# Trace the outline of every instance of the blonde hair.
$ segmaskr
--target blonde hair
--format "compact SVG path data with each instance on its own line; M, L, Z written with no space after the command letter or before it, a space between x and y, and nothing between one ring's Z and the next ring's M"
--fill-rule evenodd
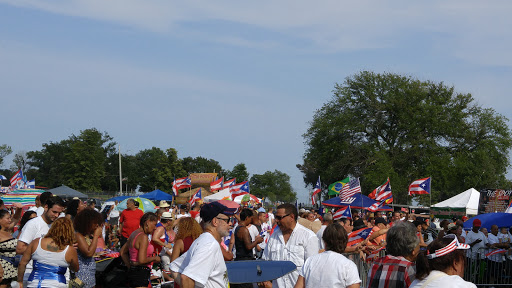
M51 238L62 251L65 247L69 245L73 245L76 241L74 227L73 229L73 224L71 220L65 217L61 217L54 221L51 227L47 233L44 238Z

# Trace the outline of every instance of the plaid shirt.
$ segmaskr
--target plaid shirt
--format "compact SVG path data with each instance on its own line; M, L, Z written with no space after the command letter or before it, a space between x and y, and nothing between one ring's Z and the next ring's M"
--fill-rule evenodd
M396 257L388 254L387 256L375 261L368 273L368 288L406 288L410 286L415 277L416 270L414 263L409 261L401 256Z

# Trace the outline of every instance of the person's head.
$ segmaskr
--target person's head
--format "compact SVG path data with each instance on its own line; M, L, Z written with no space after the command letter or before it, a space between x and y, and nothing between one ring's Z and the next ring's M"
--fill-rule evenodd
M264 223L268 221L268 217L266 212L258 212L258 216L260 223Z
M0 209L0 228L1 226L2 230L8 230L12 222L12 218L8 210L6 210L2 209L1 211Z
M508 228L506 227L502 227L501 226L500 231L502 234L507 234L508 232ZM482 227L481 231L483 229Z
M381 217L379 217L375 219L375 226L376 226L380 229L385 229L387 224L385 219Z
M450 234L455 234L457 229L457 225L454 223L450 223L447 228L447 233Z
M312 221L316 220L315 219L315 214L310 212L307 216L307 220Z
M36 217L37 217L37 213L34 211L26 211L23 215L20 221L20 225L19 228L20 234L23 228L28 221Z
M277 224L283 233L284 232L289 232L293 230L294 229L298 219L297 210L295 206L289 203L285 203L278 206L275 215L275 219Z
M136 201L134 199L130 198L129 198L126 203L127 209L130 210L134 210L138 207L135 206Z
M81 200L77 199L73 199L67 203L66 214L68 214L74 217L86 208L86 206Z
M183 204L180 206L180 213L182 214L186 214L188 212L187 205Z
M159 203L159 208L165 208L166 212L168 210L170 206L167 202L168 201L162 200Z
M162 214L168 210L165 208L160 207L157 211L156 213L159 220L160 219L161 219Z
M231 218L228 214L228 208L220 203L216 202L212 202L203 205L200 211L200 216L203 221L205 230L211 233L216 238L220 237L224 237L229 235L229 231L231 228ZM252 212L249 210L251 214L246 217L248 218L252 217Z
M459 219L455 221L455 224L459 226L463 226L464 221L463 221L460 219Z
M65 248L68 245L72 245L76 242L75 239L75 231L73 227L73 224L71 220L65 217L62 217L57 219L52 223L51 227L48 232L43 238L51 238L59 248L60 250ZM46 203L48 204L49 199Z
M444 237L434 240L427 248L427 255L421 253L416 262L416 279L422 280L429 275L432 270L442 271L451 275L458 275L462 277L464 273L465 249L469 249L469 245L460 244L453 246L452 242L454 241L458 242L455 237ZM447 253L440 252L439 250L445 248L450 245L453 248Z
M340 253L344 253L348 240L347 232L345 230L339 223L333 223L328 225L325 230L323 234L322 239L325 244L325 250Z
M423 222L418 220L414 220L416 221L413 221L413 225L415 226L417 232L421 232L422 230L422 226Z
M419 252L419 239L416 234L416 227L411 223L406 221L404 222L399 222L395 224L387 231L386 240L387 245L386 249L389 254L395 256L401 256L413 261L415 260Z
M190 217L183 217L179 219L178 228L178 232L176 236L176 239L183 239L187 237L190 237L195 240L196 239L200 236L203 232L202 228L196 220Z
M76 232L78 232L84 236L87 236L93 233L96 228L103 225L103 217L100 213L93 209L88 207L82 211L77 214L76 215L73 221L74 228Z
M254 225L261 225L261 223L259 219L259 215L257 211L256 210L252 210L253 214L253 220L252 220Z
M382 212L378 211L375 213L375 218L383 217Z
M482 224L480 219L474 219L473 222L472 230L476 233L480 229L481 225Z
M496 237L498 234L499 230L498 226L494 224L495 225L491 225L491 234L495 235Z
M358 230L363 228L367 228L366 224L364 223L363 219L359 218L359 219L353 221L353 230Z
M346 233L350 233L352 232L354 228L353 226L352 219L350 218L344 218L346 217L339 219L339 222L343 227L345 229Z
M487 228L483 227L479 230L487 237L488 236L488 232Z
M87 202L89 208L93 208L94 209L96 204L96 200L94 199L89 199Z
M328 212L324 214L323 219L323 225L328 225L332 223L333 223L333 217L332 213Z
M148 235L153 233L156 228L158 218L156 214L152 212L147 212L141 217L140 222L140 226L142 229L144 233Z
M440 227L445 230L449 229L448 228L449 223L450 224L449 220L445 219L440 222Z
M458 225L457 224L457 228L455 233L457 236L461 236L462 235L463 227Z
M36 196L35 201L35 206L37 207L41 207L42 205L41 206L40 194Z
M240 213L240 219L243 224L246 225L252 224L253 220L253 212L252 210L248 208L244 208Z
M395 211L394 213L393 211L392 221L395 222L400 221L401 217L401 216L399 211Z
M62 199L58 196L53 196L49 198L48 198L45 203L45 211L42 216L46 223L50 224L55 221L64 210L65 206L65 205Z
M40 203L42 207L45 207L47 200L53 196L54 195L50 192L44 192L39 195Z
M172 228L172 226L174 222L174 218L171 212L166 212L168 211L164 212L163 212L160 217L160 223L167 229Z

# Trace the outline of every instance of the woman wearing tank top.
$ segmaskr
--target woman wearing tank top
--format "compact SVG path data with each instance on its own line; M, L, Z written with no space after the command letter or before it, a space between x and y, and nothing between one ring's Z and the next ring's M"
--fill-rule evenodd
M149 237L155 230L157 222L157 214L150 212L143 215L140 221L140 227L131 234L126 243L121 249L120 253L125 265L129 268L127 277L129 282L130 287L148 287L151 269L153 262L160 262L160 257L154 253L154 247L149 241Z
M85 284L84 287L89 288L95 287L96 283L95 275L96 273L96 263L94 257L99 242L102 235L103 217L99 212L91 208L87 208L75 215L74 220L74 226L76 233L78 247L77 251L80 269L75 275L79 279Z
M75 241L75 235L73 226L71 220L67 218L59 218L53 222L50 229L44 238L38 238L31 242L29 246L24 253L18 268L18 284L23 288L23 277L27 263L32 259L33 261L33 270L28 279L27 287L51 287L62 288L67 287L66 280L64 275L68 267L74 272L78 271L79 267L77 253L75 249L68 249Z
M194 218L188 217L182 217L179 221L178 226L178 230L175 241L170 261L171 263L176 259L183 254L188 251L194 240L198 238L203 232L202 228ZM178 288L180 287L175 281L174 287Z

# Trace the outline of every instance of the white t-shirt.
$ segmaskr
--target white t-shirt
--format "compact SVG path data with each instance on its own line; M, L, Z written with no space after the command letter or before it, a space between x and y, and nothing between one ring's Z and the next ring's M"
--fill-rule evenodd
M477 243L471 247L468 251L468 256L472 259L477 259L477 256L479 252L480 254L480 259L486 258L485 257L485 249L479 249L481 248L485 248L488 241L487 237L482 233L484 232L479 231L476 233L472 231L468 231L467 236L465 240L465 244L470 244L474 242L475 240L479 239L483 240L481 242Z
M305 278L305 287L325 288L336 287L345 287L361 282L356 264L341 254L331 251L324 251L326 252L309 257L306 261L299 274ZM337 263L334 266L333 263Z
M115 208L117 207L115 207L110 211L109 216L111 218L115 218L120 216L120 211Z
M38 207L36 210L36 212L37 216L41 216L44 212L44 207L40 206L42 207Z
M272 223L275 218L274 214L270 212L267 213L268 217L268 221L267 222L270 227L272 227Z
M318 243L318 239L312 231L297 223L287 242L285 243L283 235L280 229L277 227L269 239L267 246L263 253L263 260L280 261L292 261L297 267L297 269L273 281L273 287L285 288L292 287L296 284L299 274L306 260L313 255L317 255L319 250Z
M498 236L495 235L491 233L488 233L488 242L490 245L500 243L499 240ZM493 255L487 257L487 258L492 261L497 262L503 262L503 254L495 254ZM500 248L495 248L493 249L488 249L487 252L489 252Z
M509 236L511 234L507 233L503 234L504 233L499 232L497 238L498 236L498 238L501 244L502 243L510 243L510 239L511 240Z
M210 233L206 232L199 236L192 244L188 251L180 257L171 263L170 268L173 271L187 276L196 282L195 287L216 288L228 288L228 283L227 270L219 243Z
M319 250L325 249L322 237L323 237L323 234L327 226L328 225L322 225L320 229L316 234L319 242Z
M176 215L176 219L178 219L184 217L190 217L192 216L188 213L184 213L186 214L178 214Z
M259 232L256 226L255 225L251 225L247 227L251 237L251 241L254 242L257 235L258 237L259 233ZM256 252L256 247L254 247L253 249L253 253L255 256Z
M461 288L476 288L477 286L470 282L463 280L460 276L456 275L448 275L441 271L433 270L425 279L421 280L415 279L411 284L410 288L436 288L440 287ZM433 280L423 287L423 286L428 279L433 277L440 277Z

